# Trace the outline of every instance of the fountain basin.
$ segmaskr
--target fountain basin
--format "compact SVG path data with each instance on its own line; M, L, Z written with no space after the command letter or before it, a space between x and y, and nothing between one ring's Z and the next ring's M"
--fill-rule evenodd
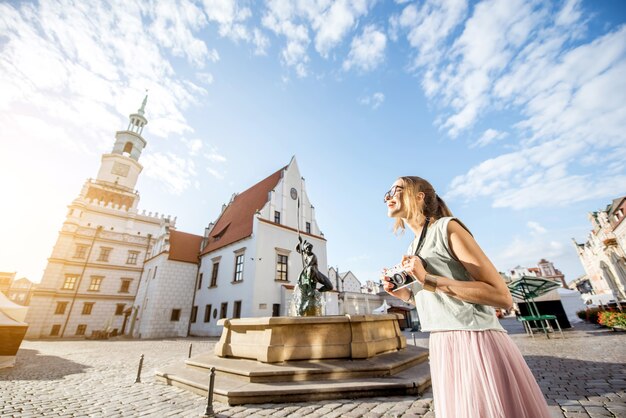
M222 319L217 324L224 326L220 340L215 348L215 354L220 357L225 357L250 359L266 363L273 363L297 360L348 359L366 359L382 353L399 350L406 347L406 341L400 330L398 321L402 316L397 314L385 315L356 315L305 317L277 317Z

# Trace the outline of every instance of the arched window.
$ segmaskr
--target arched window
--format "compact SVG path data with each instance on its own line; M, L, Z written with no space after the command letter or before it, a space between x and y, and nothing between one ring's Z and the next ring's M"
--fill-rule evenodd
M133 145L131 142L127 142L124 147L123 152L123 154L127 154L130 155L132 151L133 147Z

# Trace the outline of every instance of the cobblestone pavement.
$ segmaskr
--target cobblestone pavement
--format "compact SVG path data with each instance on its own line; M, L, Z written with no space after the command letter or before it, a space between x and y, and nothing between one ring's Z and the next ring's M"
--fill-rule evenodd
M14 368L0 370L0 417L62 416L66 417L85 416L117 417L142 416L167 417L172 416L197 417L203 414L206 407L206 398L157 382L153 375L158 366L186 359L191 343L195 354L212 348L217 340L189 338L144 341L122 340L94 341L24 341ZM526 336L515 320L505 319L503 323L524 355L546 396L554 417L626 417L626 333L614 332L587 324L578 324L574 330L565 331L565 339ZM372 417L434 417L431 391L420 397L395 397L352 399L284 404L245 405L233 407L218 403L214 403L214 411L223 417ZM415 339L407 333L407 343L427 347L427 334L416 333ZM146 355L140 383L135 383L140 354Z

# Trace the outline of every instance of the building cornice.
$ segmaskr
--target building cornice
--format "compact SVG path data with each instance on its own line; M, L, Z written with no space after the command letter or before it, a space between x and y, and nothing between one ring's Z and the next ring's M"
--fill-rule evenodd
M131 303L135 298L135 294L126 293L117 295L115 294L102 294L98 292L93 292L89 293L77 293L76 299L116 300L130 301ZM73 295L71 290L68 290L67 293L61 291L50 289L51 290L43 289L39 289L32 292L33 296L55 297L62 298L71 298Z
M127 271L139 273L142 271L142 267L136 267L124 266L108 264L103 264L90 262L86 263L83 261L75 261L51 257L48 260L49 263L55 263L64 265L69 266L85 267L89 268L110 270Z
M143 249L146 245L146 242L139 243L112 239L104 237L99 234L98 237L98 243L120 244L139 247ZM69 236L75 239L87 239L90 243L94 235L83 235L76 231L74 232L61 230L58 235L64 235ZM146 236L136 236L128 234L122 233L116 233L122 235L134 238L140 238L143 242L148 240L147 234ZM117 232L111 231L104 231L104 233L114 234Z

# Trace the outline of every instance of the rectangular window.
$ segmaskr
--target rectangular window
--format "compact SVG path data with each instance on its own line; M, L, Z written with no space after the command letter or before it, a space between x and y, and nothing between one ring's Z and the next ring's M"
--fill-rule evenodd
M116 315L123 315L124 309L125 308L125 304L116 304L115 316Z
M279 211L275 211L274 214L274 222L280 224L280 219L281 221L280 217L281 213Z
M121 284L120 288L119 293L129 293L130 286L131 282L131 279L121 279Z
M275 317L281 316L280 315L280 304L273 304L272 312L272 316Z
M192 308L190 320L191 323L195 323L196 321L198 309L198 306L193 306Z
M240 255L236 255L235 265L234 282L239 282L243 280L243 272L244 254L238 254Z
M76 258L83 259L86 257L86 254L88 246L86 245L82 245L78 244L76 247L74 256L72 257Z
M207 304L205 307L204 322L206 323L210 322L212 307L212 305L211 304Z
M101 247L99 256L97 260L98 261L108 262L109 260L109 258L112 248L105 247Z
M309 233L310 235L311 231L311 226L310 222L306 222L306 233Z
M126 263L127 264L135 265L137 262L138 257L139 253L138 251L128 251L128 255Z
M276 275L276 280L287 281L288 279L288 256L281 254L277 254Z
M200 273L198 280L198 284L197 288L198 290L201 289L203 278L203 273Z
M60 332L61 325L60 325L56 324L58 325L53 325L51 329L50 336L58 336Z
M94 303L95 302L86 302L83 304L82 315L91 315Z
M79 326L78 324L75 335L85 335L87 326L86 324L80 324Z
M180 317L181 310L179 309L172 309L171 316L170 320L173 321L179 321Z
M220 317L220 319L225 318L226 318L227 314L228 303L226 302L225 302L221 304Z
M233 311L233 318L240 318L241 316L241 301L236 301L234 302Z
M213 265L211 278L211 282L210 287L216 287L217 285L217 281L219 266L219 262L215 262Z
M65 279L64 283L62 287L63 290L74 290L78 277L78 275L65 275Z
M67 306L68 304L68 302L57 302L55 313L56 314L64 314Z
M103 278L104 277L98 276L92 276L90 285L88 289L90 291L99 291Z

